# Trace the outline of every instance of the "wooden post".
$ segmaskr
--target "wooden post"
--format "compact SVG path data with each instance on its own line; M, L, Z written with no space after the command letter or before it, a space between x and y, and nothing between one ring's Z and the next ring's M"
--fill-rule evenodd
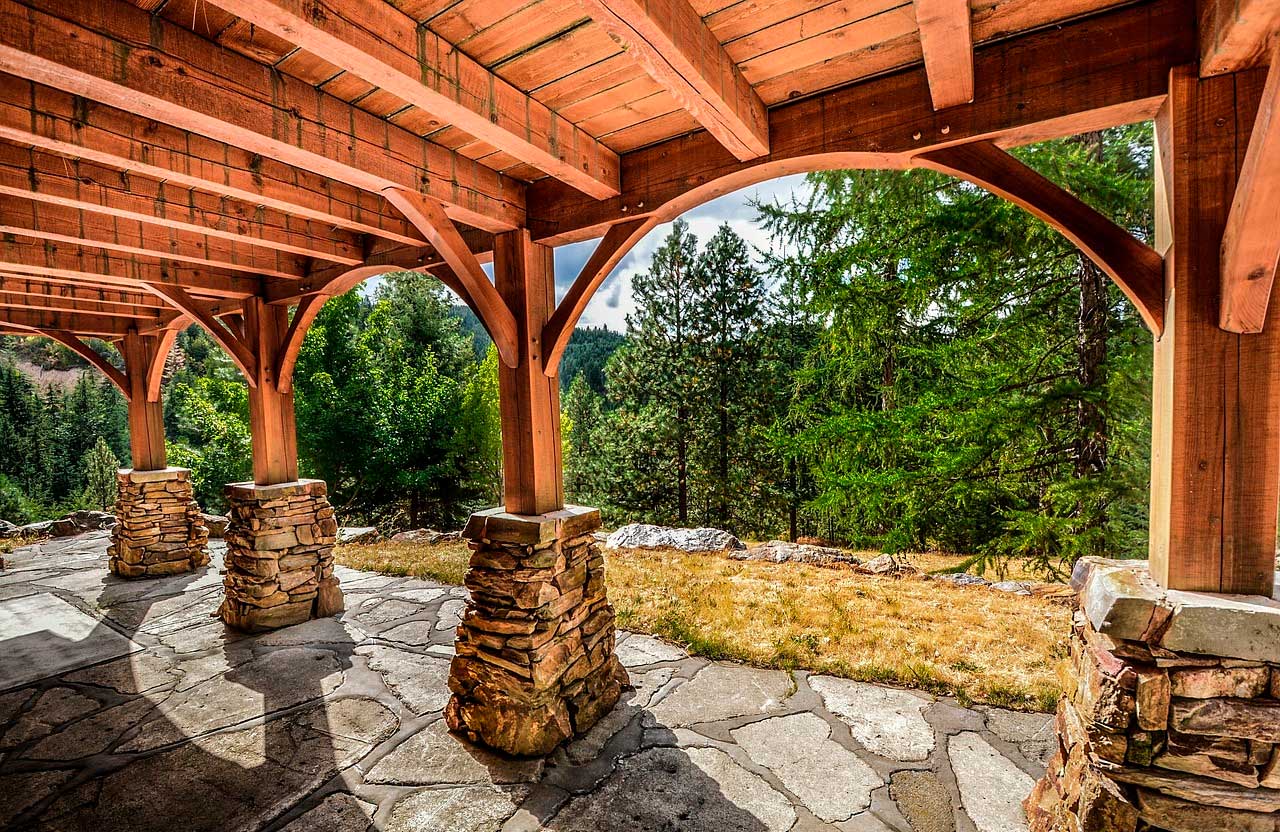
M152 398L149 394L149 380L156 362L163 364L167 356L169 342L157 336L145 336L131 333L124 336L120 348L124 359L129 390L128 415L132 468L139 471L161 470L167 466L163 409L159 394ZM162 339L166 348L161 350Z
M282 305L269 305L259 296L244 300L244 333L256 360L254 365L256 384L249 386L250 425L252 437L254 482L258 485L271 485L296 481L298 477L296 430L293 392L281 392L276 376L279 352L283 349L288 328L288 309Z
M1157 118L1156 249L1166 252L1165 330L1155 347L1153 406L1150 542L1150 569L1164 588L1272 596L1274 578L1278 489L1280 485L1280 316L1272 303L1263 333L1239 335L1218 328L1220 246L1265 76L1258 70L1200 80L1195 67L1180 67L1171 72L1170 93Z
M544 375L542 340L543 327L551 315L555 304L553 251L550 247L533 243L527 228L496 235L494 243L494 268L496 288L517 321L518 364L515 368L499 365L499 387L504 464L505 510L516 514L535 515L563 509L563 496L558 375Z

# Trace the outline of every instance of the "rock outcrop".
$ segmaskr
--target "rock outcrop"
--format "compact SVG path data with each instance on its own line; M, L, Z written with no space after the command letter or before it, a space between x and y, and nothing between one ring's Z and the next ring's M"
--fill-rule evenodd
M743 550L735 550L730 553L731 558L737 560L767 561L775 563L802 563L820 566L857 566L862 562L855 556L838 548L773 540L766 543Z
M712 528L681 528L644 524L630 524L620 528L608 536L605 546L611 549L658 549L667 548L690 552L713 552L742 550L746 548L738 538L725 531Z

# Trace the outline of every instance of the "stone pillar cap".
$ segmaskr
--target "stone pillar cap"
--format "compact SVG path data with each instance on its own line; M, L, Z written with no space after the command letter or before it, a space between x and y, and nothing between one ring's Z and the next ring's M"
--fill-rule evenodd
M501 507L475 513L470 517L462 534L464 538L474 541L484 540L522 545L534 545L588 533L600 527L601 523L599 508L568 505L560 510L539 515L521 515L509 513Z
M261 485L251 482L230 483L225 486L225 494L229 498L264 500L298 496L323 496L327 494L327 486L325 481L317 479L300 479L295 481L275 484Z
M190 469L170 466L162 469L146 470L140 470L129 468L118 469L117 474L119 478L129 479L134 482L144 482L186 478L191 474Z

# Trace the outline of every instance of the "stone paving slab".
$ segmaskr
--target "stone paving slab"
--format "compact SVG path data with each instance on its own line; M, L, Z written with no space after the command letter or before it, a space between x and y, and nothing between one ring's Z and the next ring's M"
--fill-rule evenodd
M214 543L212 566L198 573L140 582L124 582L106 573L106 534L93 533L16 550L0 575L0 661L0 699L0 829L84 832L259 832L542 832L1024 832L1021 805L1053 744L1052 717L985 707L966 709L951 700L833 677L763 670L691 657L681 648L645 635L619 633L618 652L636 687L593 730L544 759L508 759L467 744L447 731L442 720L454 629L467 593L462 588L337 568L349 605L345 614L251 637L229 632L215 619L222 548Z

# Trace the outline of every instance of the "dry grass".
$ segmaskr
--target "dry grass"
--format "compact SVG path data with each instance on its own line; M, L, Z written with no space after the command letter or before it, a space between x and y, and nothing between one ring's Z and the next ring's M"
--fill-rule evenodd
M608 562L610 594L621 628L658 635L684 645L696 654L715 659L733 659L764 667L800 668L862 680L902 685L955 696L963 703L978 702L1029 710L1052 710L1058 693L1053 667L1064 655L1071 608L1060 599L1018 596L980 588L960 587L916 577L881 577L801 565L733 561L726 557L678 552L629 550L612 553ZM469 553L464 545L383 544L339 547L337 561L353 568L461 584ZM954 567L958 558L941 555L916 555L907 559L925 572ZM1031 578L1014 571L1009 578Z

